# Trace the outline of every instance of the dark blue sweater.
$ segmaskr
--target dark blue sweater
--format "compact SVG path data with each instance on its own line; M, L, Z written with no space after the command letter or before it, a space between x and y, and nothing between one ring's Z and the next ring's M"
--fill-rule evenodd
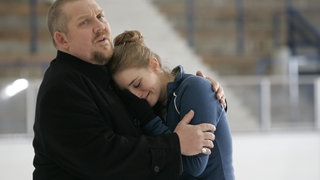
M183 164L184 172L181 179L224 180L234 180L234 174L232 162L232 143L231 134L226 114L218 99L217 100L216 95L212 90L211 83L204 78L189 74L184 73L182 66L178 66L172 71L175 71L176 75L174 82L167 83L167 92L168 96L167 103L166 127L164 126L156 119L148 124L145 128L150 129L149 134L157 135L167 131L167 126L172 133L182 117L191 110L195 110L195 115L190 124L210 123L216 126L214 146L211 155L200 154L193 156L183 156Z

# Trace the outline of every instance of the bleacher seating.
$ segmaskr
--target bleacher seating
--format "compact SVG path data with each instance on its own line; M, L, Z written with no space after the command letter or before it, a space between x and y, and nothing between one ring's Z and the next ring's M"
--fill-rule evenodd
M0 59L1 67L0 72L2 77L11 76L19 76L20 71L16 70L22 68L25 73L26 71L28 76L37 76L41 75L43 65L49 62L50 59L55 51L51 41L49 33L47 29L46 18L47 11L49 7L49 3L45 1L38 1L35 8L36 18L34 42L35 49L31 50L32 33L31 32L31 10L30 1L24 0L12 0L10 1L0 1Z
M171 24L183 37L187 38L188 26L186 22L186 11L187 7L186 2L192 2L194 6L193 12L194 36L194 47L197 53L202 57L203 61L212 67L216 71L223 75L235 75L242 74L247 75L255 74L257 65L261 59L269 59L265 57L272 57L280 46L285 46L287 42L287 20L284 12L287 4L285 0L271 0L267 1L251 0L241 0L243 9L242 12L243 18L239 19L237 8L236 1L232 0L219 1L219 0L190 1L180 0L171 1L165 0L155 0L151 1L159 8L159 11L166 15ZM316 0L300 1L302 0L291 0L293 6L303 10L305 13L309 9L315 9L320 6L320 1ZM282 11L280 19L279 26L276 33L274 27L274 14ZM312 19L312 23L319 24L319 12L309 13L308 18ZM242 34L237 31L237 26L238 20L243 22ZM272 71L267 69L265 72L269 74ZM242 42L238 41L238 38L242 38ZM275 41L278 43L275 47Z

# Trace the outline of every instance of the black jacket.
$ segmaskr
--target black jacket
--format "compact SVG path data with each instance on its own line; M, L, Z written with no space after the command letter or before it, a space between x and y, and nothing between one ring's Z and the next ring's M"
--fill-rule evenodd
M40 87L37 99L33 146L35 151L34 162L35 169L33 175L33 180L65 180L82 179L89 180L124 179L178 179L181 172L181 157L178 136L174 134L163 135L158 137L150 137L142 135L139 129L134 126L125 109L111 85L111 79L105 66L91 64L65 53L58 51L56 59L52 61L44 76L43 81Z

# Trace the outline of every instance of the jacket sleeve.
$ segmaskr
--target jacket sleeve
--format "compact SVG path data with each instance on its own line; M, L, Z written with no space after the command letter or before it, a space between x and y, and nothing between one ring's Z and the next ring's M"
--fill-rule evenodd
M213 92L210 84L206 79L199 77L193 76L186 79L181 85L183 89L179 89L180 99L178 106L180 110L180 118L182 118L186 113L192 109L195 113L195 115L191 122L191 124L209 123L213 124L217 126L222 115L224 111L214 92ZM199 176L203 171L207 165L209 156L202 154L196 155L191 157L183 156L183 165L184 171L194 176Z
M44 146L38 154L44 154L46 159L54 162L61 169L76 177L83 179L99 180L104 179L160 179L164 177L170 177L177 180L181 171L181 159L179 141L177 134L171 134L154 137L144 136L132 130L133 126L128 123L117 122L111 112L107 109L102 109L103 105L99 104L99 98L108 98L103 96L99 97L95 97L91 92L98 89L90 88L85 81L75 78L70 81L61 83L47 85L47 90L40 93L38 97L36 117L35 130L36 138L35 136L34 146ZM38 161L35 163L48 165L46 161ZM112 106L114 102L109 102ZM106 96L112 95L105 93Z
M160 118L160 117L157 116L157 117L147 123L143 128L143 132L148 135L155 136L164 134L168 134L172 132L169 129L163 122Z

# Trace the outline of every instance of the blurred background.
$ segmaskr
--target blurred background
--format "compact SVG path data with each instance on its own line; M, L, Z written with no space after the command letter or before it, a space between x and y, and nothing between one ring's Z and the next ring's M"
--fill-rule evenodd
M219 81L224 88L228 103L228 116L233 135L235 172L238 180L286 180L320 180L320 10L320 0L314 0L190 0L98 0L111 25L113 36L127 29L138 29L143 33L147 43L163 58L165 64L171 67L182 64L190 74L199 70ZM53 0L0 0L0 141L0 179L18 180L23 179L32 179L32 164L33 152L32 145L35 102L38 88L44 72L54 57L56 52L47 29L46 14Z

